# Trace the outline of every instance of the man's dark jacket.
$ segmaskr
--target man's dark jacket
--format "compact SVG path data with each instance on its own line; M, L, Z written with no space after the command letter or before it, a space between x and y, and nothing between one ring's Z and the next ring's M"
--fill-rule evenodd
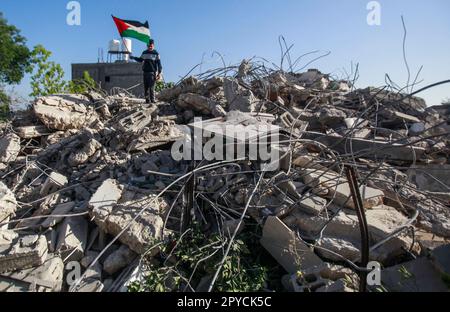
M145 74L146 73L153 73L157 74L162 72L162 67L159 53L155 50L152 51L146 50L142 53L141 57L133 57L131 58L138 62L143 63L142 68Z

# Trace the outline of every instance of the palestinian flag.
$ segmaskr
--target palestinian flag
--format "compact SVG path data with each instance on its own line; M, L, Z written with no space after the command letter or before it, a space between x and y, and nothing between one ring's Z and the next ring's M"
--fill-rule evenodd
M112 16L116 25L121 36L122 37L134 38L148 44L150 39L150 32L148 20L144 24L137 21L125 20L120 19Z

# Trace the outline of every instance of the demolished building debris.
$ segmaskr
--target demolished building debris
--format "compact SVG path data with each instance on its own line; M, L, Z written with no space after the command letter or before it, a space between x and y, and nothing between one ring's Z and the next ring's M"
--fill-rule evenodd
M437 251L433 259L432 250L446 245L450 238L450 187L449 182L450 130L448 109L428 108L422 99L385 89L356 89L351 81L336 81L316 69L298 74L261 67L247 60L237 66L209 71L198 76L187 77L173 87L160 91L157 104L151 105L124 92L108 95L95 91L82 95L61 94L38 98L23 116L0 125L0 291L110 291L128 285L137 267L135 259L167 265L175 263L177 243L172 244L168 255L163 246L175 232L182 236L192 227L200 226L206 238L219 233L221 247L229 246L253 222L261 228L260 243L281 267L280 281L288 291L354 291L358 289L361 252L360 222L343 166L352 166L358 171L358 184L369 232L370 259L380 262L386 275L382 282L393 291L409 290L416 281L400 286L396 283L398 268L404 266L412 270L421 283L430 283L417 290L444 289L436 276L449 270L448 261L442 261L435 267ZM280 153L280 162L275 170L265 170L259 158L252 159L247 151L244 159L176 160L170 152L175 141L192 139L179 128L204 129L211 125L217 127L207 133L209 138L230 135L220 131L226 126L252 126L269 124L269 131L251 131L257 140L280 132L279 141L269 143L270 148ZM196 267L179 269L183 284L167 286L172 290L214 288L214 272L195 280ZM65 264L76 260L82 264L83 274L77 285L69 285L63 278ZM226 259L227 248L216 248ZM195 117L203 117L204 123L200 126ZM245 137L245 146L250 145L252 138ZM434 272L432 278L421 271ZM200 148L209 143L200 140ZM239 139L230 143L239 147Z

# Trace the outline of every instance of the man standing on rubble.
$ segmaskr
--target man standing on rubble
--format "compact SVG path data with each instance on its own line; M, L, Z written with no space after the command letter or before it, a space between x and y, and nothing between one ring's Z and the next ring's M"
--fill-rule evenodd
M148 44L148 49L142 53L141 57L137 57L131 56L131 59L144 64L142 65L143 73L144 87L145 93L146 103L150 102L154 103L156 102L155 95L155 85L157 81L161 78L162 67L159 53L155 50L154 46L154 40L151 38Z

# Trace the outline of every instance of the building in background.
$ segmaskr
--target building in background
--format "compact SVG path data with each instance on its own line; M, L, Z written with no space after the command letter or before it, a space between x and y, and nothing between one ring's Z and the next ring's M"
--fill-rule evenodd
M92 78L93 78L102 89L109 93L115 88L120 88L128 90L129 92L138 97L143 96L144 92L142 81L142 65L139 63L129 61L129 56L132 51L131 39L124 39L122 46L119 40L111 40L109 44L108 56L105 63L102 56L99 56L97 63L78 63L72 64L72 80L81 79L86 70Z

